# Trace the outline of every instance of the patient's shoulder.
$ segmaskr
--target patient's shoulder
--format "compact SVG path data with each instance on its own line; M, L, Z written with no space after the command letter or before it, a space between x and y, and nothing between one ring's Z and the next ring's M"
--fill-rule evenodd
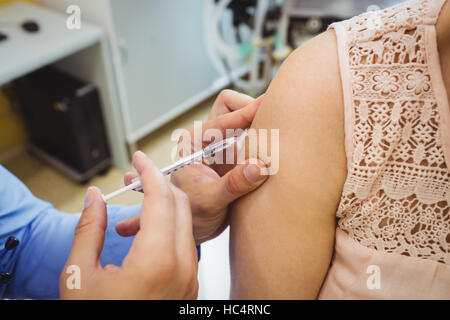
M284 63L271 84L253 123L252 128L280 129L280 169L277 175L271 178L267 185L274 184L278 180L284 183L291 181L294 189L305 189L304 194L317 193L326 194L331 203L338 201L346 177L345 134L343 97L335 33L331 30L316 37L294 51Z
M274 122L278 119L284 123L287 121L298 121L299 119L293 115L305 117L308 116L314 117L319 116L327 116L322 120L338 121L343 122L343 98L336 39L334 31L330 30L312 39L294 51L283 64L270 86L267 92L266 100L272 100L267 104L279 106L278 110L272 110L270 117L274 117ZM285 119L287 113L291 114L289 119ZM279 118L283 115L283 119Z
M285 65L289 65L290 67L297 66L304 66L303 63L308 61L308 66L319 68L329 67L334 69L338 67L338 61L337 40L335 30L331 29L323 33L322 33L308 41L294 51L288 58Z
M329 266L333 250L336 210L338 206L346 176L346 162L344 144L344 123L342 94L335 36L333 32L326 32L297 49L285 62L271 84L252 124L253 129L279 129L278 148L273 148L273 140L267 139L271 145L264 149L271 151L269 172L273 174L259 189L239 200L233 205L230 223L231 245L230 249L233 298L276 298L287 299L306 298L311 299L317 296ZM278 170L272 170L273 159L279 159Z

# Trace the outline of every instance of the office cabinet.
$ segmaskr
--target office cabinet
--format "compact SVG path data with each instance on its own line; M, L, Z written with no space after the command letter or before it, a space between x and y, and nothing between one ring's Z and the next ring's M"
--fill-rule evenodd
M129 1L119 0L38 0L37 2L65 12L69 5L79 5L82 19L103 27L107 32L110 44L116 84L121 107L123 127L127 142L132 145L138 140L226 86L230 84L217 55L206 41L203 23L203 1L195 0L133 0Z

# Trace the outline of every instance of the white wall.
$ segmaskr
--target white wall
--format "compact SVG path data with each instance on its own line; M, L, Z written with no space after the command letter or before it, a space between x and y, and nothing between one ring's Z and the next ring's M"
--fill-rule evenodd
M229 255L229 227L223 234L217 238L202 245L202 255L199 267L199 283L200 287L199 294L199 299L203 300L218 299L229 300L230 288L230 278Z

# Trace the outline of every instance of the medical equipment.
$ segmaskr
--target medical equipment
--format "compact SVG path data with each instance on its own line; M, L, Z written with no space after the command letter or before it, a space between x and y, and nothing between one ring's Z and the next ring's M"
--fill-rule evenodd
M44 160L78 183L85 184L95 175L106 173L111 164L111 156L101 104L100 92L94 84L83 81L52 66L42 68L14 81L11 92L11 96L20 106L29 135L29 141L27 148L30 153Z
M245 132L239 136L234 136L212 144L203 149L192 154L179 160L168 166L160 170L163 175L169 175L193 163L202 161L204 159L209 159L215 156L217 153L225 150L236 143L240 143L246 134ZM113 192L107 195L103 195L104 202L106 202L114 198L131 190L142 191L141 179L139 178L134 179L131 184Z
M280 26L278 31L280 35L280 42L285 44L293 48L296 48L316 36L320 33L326 31L329 25L335 22L351 18L353 16L358 15L366 11L377 10L391 6L403 0L377 0L375 5L373 0L341 0L337 1L321 0L284 0L280 22Z
M251 95L256 96L263 92L267 87L279 66L292 50L280 42L281 38L277 30L281 7L281 0L204 0L204 23L208 40L214 47L220 55L232 81L236 88ZM233 17L233 28L235 41L229 39L230 34L225 32L231 28L223 28L231 10ZM242 78L235 75L235 69L244 65L248 68L248 79ZM215 61L217 67L220 71L224 67Z
M204 23L208 41L220 55L222 59L222 63L217 59L213 59L217 69L227 71L231 81L236 88L251 95L256 96L264 91L283 62L293 50L325 30L331 23L345 19L375 7L370 0L343 0L337 1L319 0L204 0ZM387 7L401 0L379 0L378 4L383 7ZM237 70L244 65L248 74L248 78L238 76ZM230 23L230 13L233 17Z
M0 251L0 259L4 257L8 251L12 251L13 250L18 246L19 242L19 240L12 236L10 236L7 240L4 247L5 248ZM12 278L12 274L11 273L4 270L2 265L0 265L0 285L6 284L9 283Z

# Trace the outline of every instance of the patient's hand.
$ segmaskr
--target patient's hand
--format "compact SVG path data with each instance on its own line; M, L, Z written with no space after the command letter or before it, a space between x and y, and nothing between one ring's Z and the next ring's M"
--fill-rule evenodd
M233 165L219 165L193 164L179 171L172 175L172 183L186 193L190 200L193 219L193 228L195 240L198 244L214 238L222 233L228 225L228 208L230 203L256 189L264 183L267 176L261 173L261 169L266 170L263 162L252 159L243 164ZM215 102L212 109L207 123L203 125L202 131L204 132L209 129L219 129L225 137L226 129L245 129L250 126L262 100L262 97L255 99L231 90L224 90ZM116 224L116 231L123 236L132 236L139 230L139 215ZM194 141L194 127L186 131L192 139L183 139L179 145L180 149L190 149L197 142L204 146L212 141ZM128 185L138 175L128 172L125 176L125 184ZM258 164L249 164L249 162ZM186 143L190 145L182 145Z

